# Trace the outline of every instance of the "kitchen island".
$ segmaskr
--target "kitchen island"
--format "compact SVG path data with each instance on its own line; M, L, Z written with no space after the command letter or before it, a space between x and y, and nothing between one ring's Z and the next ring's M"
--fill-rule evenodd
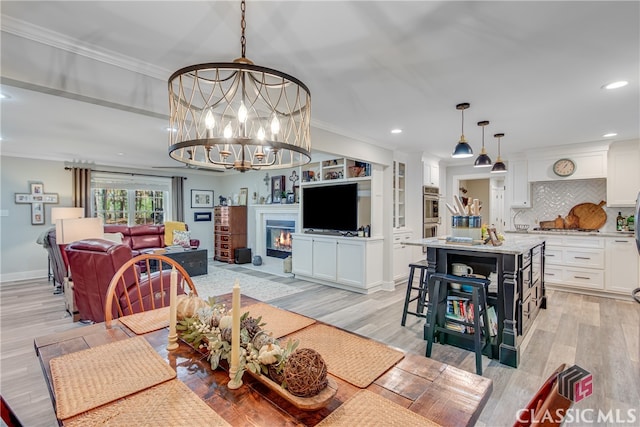
M440 273L452 274L452 263L462 263L472 267L474 273L490 277L491 273L495 273L495 281L489 288L489 304L495 307L498 320L498 335L492 338L490 357L498 359L502 363L516 368L519 363L520 346L539 310L546 308L546 301L544 281L544 260L545 242L543 238L532 236L511 236L499 246L487 245L470 245L451 243L442 238L429 238L409 241L405 244L426 247L427 274ZM429 289L431 295L433 290Z

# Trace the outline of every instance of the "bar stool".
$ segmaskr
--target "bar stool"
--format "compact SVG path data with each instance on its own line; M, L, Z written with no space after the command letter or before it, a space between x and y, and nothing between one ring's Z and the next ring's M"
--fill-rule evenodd
M405 326L407 315L410 314L417 317L426 318L425 307L425 303L427 292L428 293L426 276L427 264L426 260L412 263L409 264L410 270L407 286L401 325ZM420 270L420 275L419 284L416 286L413 285L414 276L416 268ZM417 300L415 311L409 311L409 304ZM417 291L416 296L412 295L412 291Z
M426 356L430 358L435 334L439 334L439 341L446 345L448 334L460 338L473 341L476 360L476 373L482 376L482 354L485 347L491 342L489 328L489 321L487 313L487 289L491 281L486 279L456 276L439 273L433 273L428 280L428 288L432 291L428 304L427 319L424 329L424 336L427 341ZM448 298L453 293L461 297L469 297L473 305L473 320L462 320L446 317ZM458 283L463 287L472 287L471 292L451 291L448 285L452 283ZM447 322L452 326L459 325L468 328L473 327L473 333L465 333L447 327Z

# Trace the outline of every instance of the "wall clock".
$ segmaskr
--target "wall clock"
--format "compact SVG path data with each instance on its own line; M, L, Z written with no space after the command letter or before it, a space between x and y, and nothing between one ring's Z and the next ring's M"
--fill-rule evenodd
M564 158L556 161L553 166L553 171L557 176L564 177L570 176L574 173L576 169L576 165L574 161L570 159Z

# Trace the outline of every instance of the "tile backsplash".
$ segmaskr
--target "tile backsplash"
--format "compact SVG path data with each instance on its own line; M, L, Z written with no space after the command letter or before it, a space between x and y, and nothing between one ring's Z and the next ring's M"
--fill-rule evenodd
M528 209L511 209L512 222L520 224L529 224L531 228L537 227L539 221L547 221L554 220L559 215L566 217L573 206L583 203L591 203L598 204L602 201L606 201L606 179L588 179L584 180L576 180L541 182L531 182L531 195L532 207ZM634 208L608 208L605 204L604 209L607 215L607 220L601 231L606 232L615 231L616 219L619 211L626 217L634 214ZM515 214L515 222L513 220Z

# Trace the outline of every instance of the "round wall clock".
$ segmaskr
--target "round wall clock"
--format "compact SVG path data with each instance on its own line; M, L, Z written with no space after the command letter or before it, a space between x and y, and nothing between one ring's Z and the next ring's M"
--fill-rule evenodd
M576 169L576 165L574 161L570 159L564 158L556 161L553 166L553 171L557 176L564 177L570 176L574 173Z

